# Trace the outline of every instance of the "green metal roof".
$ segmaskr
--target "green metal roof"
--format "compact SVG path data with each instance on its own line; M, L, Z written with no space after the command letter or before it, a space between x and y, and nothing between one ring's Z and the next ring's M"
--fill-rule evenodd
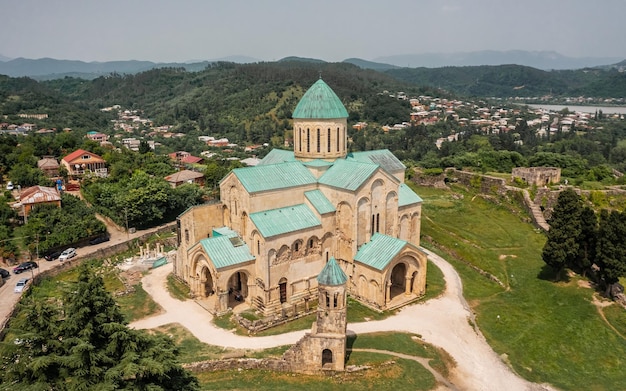
M369 242L362 245L353 259L378 270L383 270L403 248L408 242L393 237L378 233L375 233Z
M400 207L404 206L423 202L423 199L416 194L409 186L403 183L404 184L400 184L399 190L398 201L398 206Z
M320 79L309 88L300 100L293 113L291 118L298 119L328 119L347 118L348 114L343 104L331 88L320 78Z
M382 167L384 170L389 172L404 171L407 167L392 153L386 149L381 150L365 151L349 153L346 157L347 160L354 160L362 162L375 163Z
M378 165L371 163L365 163L354 161L350 161L342 159L338 159L319 179L318 183L322 184L353 191L359 188L379 167Z
M331 257L317 277L318 283L322 285L335 286L341 285L345 284L347 280L347 276L339 266L336 261L334 257Z
M215 228L211 231L213 231L212 235L213 237L220 236L225 236L230 238L239 236L237 232L228 227L218 227L220 228Z
M297 205L254 213L250 214L250 218L260 232L262 236L266 238L286 233L314 227L320 227L321 223L311 209L304 204Z
M220 269L255 260L248 247L242 240L232 240L240 238L230 238L226 236L217 236L215 237L203 239L199 241L207 255L213 263L216 269Z
M256 165L265 165L286 162L296 161L293 151L290 151L278 149L273 149Z
M315 208L319 214L323 214L337 211L335 208L325 195L319 190L314 190L312 191L308 191L304 193L305 196L311 203Z
M316 159L311 161L305 162L303 162L304 165L310 167L321 167L330 166L334 163L333 162L325 161L320 159Z
M312 184L316 183L316 179L307 168L303 166L300 162L295 161L277 164L261 165L234 169L233 172L248 192L253 193L262 191L294 187Z

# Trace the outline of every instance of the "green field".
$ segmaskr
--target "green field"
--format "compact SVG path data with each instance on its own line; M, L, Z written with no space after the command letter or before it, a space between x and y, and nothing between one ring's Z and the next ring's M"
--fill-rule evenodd
M505 207L486 201L481 197L457 187L450 191L416 187L416 191L424 200L422 226L422 245L436 251L453 264L462 277L465 296L475 312L479 327L495 351L507 360L520 375L533 382L546 382L565 390L609 390L626 388L626 311L614 304L599 310L593 303L595 292L578 276L572 275L567 282L554 283L552 272L540 258L545 237ZM487 278L480 270L495 276L501 284ZM603 311L606 321L599 314Z

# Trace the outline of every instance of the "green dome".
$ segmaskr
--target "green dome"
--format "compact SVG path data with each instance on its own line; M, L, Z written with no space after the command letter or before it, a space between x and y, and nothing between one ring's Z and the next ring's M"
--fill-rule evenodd
M334 257L331 257L317 277L318 283L322 285L335 286L341 285L345 284L347 280L347 276L339 266L336 261Z
M331 88L320 78L317 82L312 85L306 92L296 107L291 118L298 119L327 119L348 118L348 113L340 100Z

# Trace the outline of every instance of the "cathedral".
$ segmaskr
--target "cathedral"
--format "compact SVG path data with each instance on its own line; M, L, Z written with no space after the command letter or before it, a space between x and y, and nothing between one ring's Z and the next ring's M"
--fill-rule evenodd
M290 316L309 311L309 304L318 300L318 276L331 258L346 275L345 289L349 295L367 306L379 310L393 309L414 301L425 293L427 257L419 248L422 199L404 184L405 166L388 150L348 152L347 124L348 112L334 92L321 78L306 91L293 112L293 151L274 149L256 166L234 169L220 181L220 201L190 208L177 218L178 248L174 269L176 275L188 284L194 297L211 312L219 314L244 303L264 316L280 314Z

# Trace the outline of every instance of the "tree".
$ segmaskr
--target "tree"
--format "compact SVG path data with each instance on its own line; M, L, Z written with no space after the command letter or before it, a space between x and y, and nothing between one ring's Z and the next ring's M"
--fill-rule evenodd
M179 390L190 391L199 389L197 380L177 363L177 351L171 340L163 336L152 336L143 331L128 328L117 304L105 289L103 279L86 265L82 265L76 282L71 285L63 297L61 307L55 306L48 300L35 299L30 295L7 331L8 336L19 335L19 339L7 338L0 345L0 362L4 370L0 383L15 389L91 390Z
M579 271L584 277L596 258L596 252L598 229L598 221L594 211L589 207L583 207L580 218L581 224L581 233L578 240L579 244L579 253L574 264L569 266Z
M600 218L598 234L596 262L600 269L600 275L606 291L606 295L609 296L613 285L618 282L620 277L626 276L626 244L623 239L626 235L626 215L617 211L612 211L602 210L600 214Z
M547 236L547 240L542 252L542 258L546 264L552 268L556 273L555 278L559 280L564 269L574 264L579 253L579 245L578 240L581 234L581 222L580 218L582 209L580 197L574 190L568 188L560 194L551 217L548 222L550 226Z

